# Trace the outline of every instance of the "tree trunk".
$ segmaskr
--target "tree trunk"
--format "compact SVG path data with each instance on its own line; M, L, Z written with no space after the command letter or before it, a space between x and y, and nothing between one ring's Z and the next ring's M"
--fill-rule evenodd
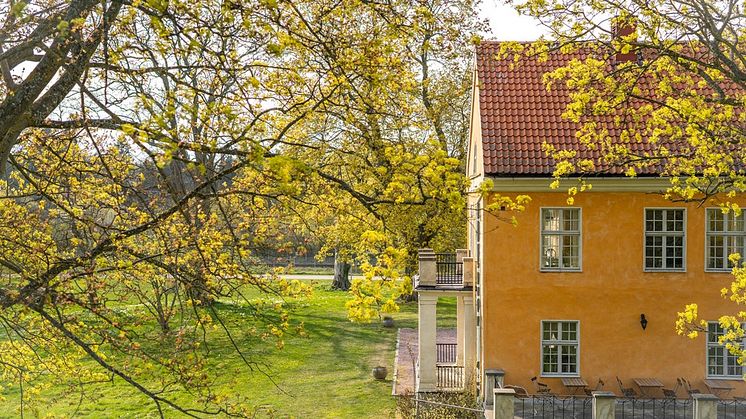
M332 289L345 291L349 290L351 285L349 277L349 272L351 268L351 264L345 261L341 261L335 253L334 276L332 285Z

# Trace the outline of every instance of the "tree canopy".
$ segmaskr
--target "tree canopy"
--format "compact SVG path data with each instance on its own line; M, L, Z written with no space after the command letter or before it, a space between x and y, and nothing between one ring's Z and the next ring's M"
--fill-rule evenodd
M169 408L191 417L209 414L250 415L251 401L213 393L210 384L214 374L205 364L211 348L207 330L220 330L249 368L266 372L260 361L247 356L214 306L216 301L250 308L256 339L281 346L283 334L298 331L282 299L307 294L309 287L258 271L253 251L274 238L283 222L308 223L331 244L354 255L377 256L378 267L370 266L371 276L397 277L417 246L453 246L463 232L462 164L467 123L469 41L482 27L471 0L388 1L166 1L14 0L0 4L0 169L3 193L0 199L0 320L4 332L0 345L0 374L7 385L26 385L28 401L49 382L80 383L122 379L151 399L161 416ZM392 305L398 281L360 283L350 308L363 320ZM195 401L187 406L172 399L174 388L189 391ZM151 388L142 377L156 374L161 384Z

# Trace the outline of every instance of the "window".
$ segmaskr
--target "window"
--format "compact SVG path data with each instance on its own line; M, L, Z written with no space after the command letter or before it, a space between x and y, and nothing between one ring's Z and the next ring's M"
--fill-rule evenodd
M578 375L579 343L579 321L542 321L542 375L546 376L557 375Z
M736 253L746 257L745 245L746 247L746 226L743 213L737 216L731 212L724 214L721 209L707 209L706 214L706 264L707 270L715 270L730 271L733 267L728 255Z
M541 270L552 271L570 270L579 271L581 264L581 219L580 208L542 208L541 213Z
M684 270L685 238L685 214L684 209L645 209L645 270Z
M720 326L718 322L708 322L707 345L707 373L708 377L736 378L741 379L743 374L743 368L738 362L738 356L732 355L724 345L719 342L719 338L724 335L724 329Z

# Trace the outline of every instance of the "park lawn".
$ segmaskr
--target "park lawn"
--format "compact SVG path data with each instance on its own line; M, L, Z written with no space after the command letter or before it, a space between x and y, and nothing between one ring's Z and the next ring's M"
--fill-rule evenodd
M245 354L251 359L262 363L262 372L250 370L227 343L216 339L210 359L211 370L218 372L215 387L218 393L245 398L248 405L256 407L260 417L341 417L389 418L393 416L396 402L391 395L396 334L396 329L385 329L378 323L360 324L347 321L345 303L349 298L347 293L329 290L329 281L317 281L313 297L290 303L292 320L303 322L306 336L286 336L284 349L278 349L270 342L259 342L240 333L243 321L242 307L230 304L218 304L217 308L235 333L234 337ZM141 418L158 417L155 405L120 379L115 379L114 383L88 385L82 399L79 393L68 394L61 388L52 388L39 395L33 410L25 409L26 417L116 417ZM18 386L8 387L0 394L6 399L0 402L0 417L19 417ZM417 308L415 302L401 305L401 311L392 315L398 327L416 327ZM455 327L455 300L442 298L439 307L439 327ZM377 365L387 366L389 373L386 381L372 380L371 368ZM188 404L190 397L183 392L173 392L169 397ZM166 417L180 417L175 412L165 409Z

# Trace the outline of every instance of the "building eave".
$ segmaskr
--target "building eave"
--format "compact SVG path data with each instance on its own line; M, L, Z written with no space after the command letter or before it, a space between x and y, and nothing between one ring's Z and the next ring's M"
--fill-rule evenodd
M662 193L672 186L669 177L620 177L600 177L582 178L586 183L591 185L589 192L633 192ZM565 193L568 188L579 185L580 178L564 178L560 180L560 186L554 190L550 186L554 179L550 177L532 177L522 176L518 177L492 176L485 176L493 182L492 192L552 192Z

